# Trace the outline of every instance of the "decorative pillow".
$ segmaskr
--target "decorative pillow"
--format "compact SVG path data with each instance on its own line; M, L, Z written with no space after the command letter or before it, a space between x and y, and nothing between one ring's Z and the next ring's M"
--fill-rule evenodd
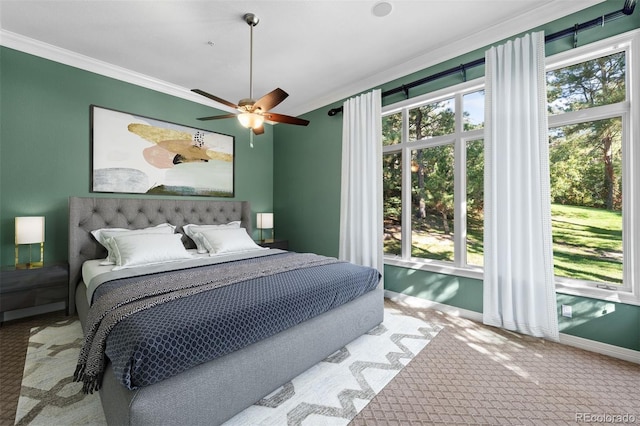
M91 231L92 234L100 244L106 248L108 252L107 258L100 265L110 265L115 264L115 259L111 251L108 240L114 236L124 234L134 235L145 234L173 234L176 227L168 223L163 223L158 225L150 227L138 229L112 228L103 228Z
M236 252L259 249L263 249L253 241L244 228L224 228L222 229L209 229L199 232L198 238L200 238L210 255L214 255L224 253Z
M187 252L181 240L181 234L132 234L124 233L122 234L117 234L109 239L108 243L112 249L116 265L112 270L117 270L166 262L188 259L194 257Z
M241 221L234 221L226 224L214 225L204 225L188 224L183 226L184 233L193 240L196 245L198 253L207 253L208 251L204 244L198 236L197 234L204 230L217 229L236 229L241 227Z

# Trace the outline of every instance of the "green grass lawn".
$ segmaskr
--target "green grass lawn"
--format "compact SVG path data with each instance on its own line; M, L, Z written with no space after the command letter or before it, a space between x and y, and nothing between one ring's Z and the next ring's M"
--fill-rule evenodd
M618 284L622 284L622 217L621 212L609 211L601 209L553 204L551 208L555 275L566 277Z
M616 284L622 284L622 213L593 208L553 204L551 208L554 261L554 274L558 276ZM437 224L433 221L431 230L424 229L414 232L412 244L412 256L449 261L453 259L452 235L446 235L437 228ZM482 230L483 226L481 217L468 217L467 254L467 264L482 266L483 262ZM392 238L385 240L385 253L400 254L399 226Z

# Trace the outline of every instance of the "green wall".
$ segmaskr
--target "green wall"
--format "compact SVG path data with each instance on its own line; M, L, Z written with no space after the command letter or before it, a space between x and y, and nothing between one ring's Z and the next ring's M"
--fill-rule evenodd
M470 278L447 274L427 272L414 269L395 266L385 265L384 272L385 289L398 293L409 295L475 312L481 313L483 304L482 281Z
M341 101L303 115L312 122L308 127L276 126L274 132L274 208L276 215L276 233L281 237L289 239L291 250L316 252L333 256L338 254L342 118L340 114L333 117L327 115L328 110L343 105ZM615 303L607 309L603 301L567 295L558 294L558 306L569 303L573 308L572 319L561 317L559 321L561 332L635 350L640 350L640 307ZM385 289L438 302L477 312L482 312L482 282L478 280L387 265L385 269ZM599 17L623 7L624 0L610 0L583 11L534 29L523 29L523 33L535 30L544 30L547 35ZM640 8L636 7L634 14L609 23L604 26L580 32L578 36L578 44L583 45L640 27ZM379 86L384 91L482 57L488 46ZM463 82L461 76L450 76L411 90L409 95L413 97ZM573 39L568 37L546 45L546 54L550 55L572 48ZM484 76L483 66L467 70L468 80ZM405 95L399 94L383 99L385 105L400 101Z
M279 125L275 126L274 161L274 225L277 238L288 238L290 249L299 252L313 252L333 256L338 256L339 221L340 217L341 147L342 119L327 116L328 107L304 115L303 118L310 120L308 127Z
M640 307L632 305L557 293L557 309L560 332L571 335L634 350L640 351ZM475 312L482 313L483 296L481 280L439 273L435 273L389 265L385 265L384 273L385 289L395 292L440 303ZM561 308L563 304L572 306L572 318L561 317Z
M67 205L69 196L113 196L109 194L94 194L90 192L90 124L89 113L91 104L235 136L235 199L251 201L254 212L269 211L273 208L273 134L272 126L265 126L265 134L255 138L253 149L249 147L249 133L234 120L222 120L211 122L200 122L195 118L217 113L206 106L6 48L0 46L0 241L2 265L12 265L14 261L14 217L25 215L44 215L46 219L45 261L66 260L68 247Z

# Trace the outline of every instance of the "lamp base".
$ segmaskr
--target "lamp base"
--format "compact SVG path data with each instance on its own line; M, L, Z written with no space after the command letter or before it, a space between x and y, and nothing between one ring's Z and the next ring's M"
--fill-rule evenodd
M44 264L44 244L42 241L40 244L40 257L38 261L32 261L31 250L31 246L29 243L29 262L25 263L19 263L20 256L19 255L19 244L15 244L15 269L33 269L42 268Z
M44 262L41 261L37 262L31 262L19 264L16 264L15 267L17 269L34 269L41 268L43 267L43 263Z

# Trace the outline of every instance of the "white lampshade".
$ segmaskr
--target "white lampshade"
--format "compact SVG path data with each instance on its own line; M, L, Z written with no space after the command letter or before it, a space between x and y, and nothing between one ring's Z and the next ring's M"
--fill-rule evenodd
M42 215L37 217L15 217L15 244L28 244L41 243L45 241L45 219Z
M250 113L246 112L240 114L237 116L239 121L243 127L254 129L260 127L264 122L264 116L254 113Z
M257 229L272 229L273 227L273 213L257 213Z

